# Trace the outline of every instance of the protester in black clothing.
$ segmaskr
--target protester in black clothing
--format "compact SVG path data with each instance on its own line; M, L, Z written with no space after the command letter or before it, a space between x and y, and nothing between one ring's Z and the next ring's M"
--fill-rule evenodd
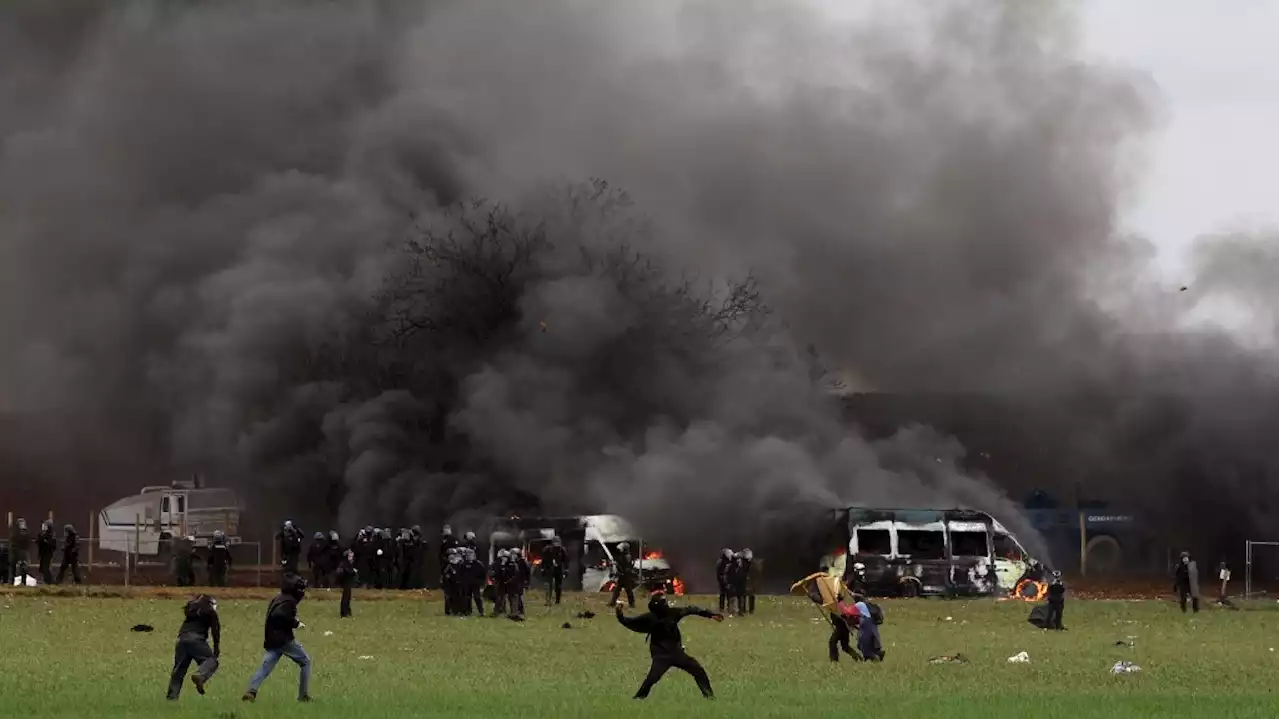
M651 658L651 667L642 684L633 698L642 699L647 697L653 687L671 667L678 668L692 675L704 697L715 698L707 673L697 660L685 652L678 624L685 617L695 615L723 622L723 615L695 607L674 608L669 605L663 592L655 592L650 599L647 613L634 617L625 617L621 606L615 603L617 621L630 630L648 635Z
M1047 628L1055 630L1064 630L1063 617L1066 590L1061 578L1061 572L1056 570L1052 572L1052 579L1048 591L1048 597L1047 601L1048 611Z
M78 567L78 536L72 524L67 524L64 528L63 560L54 584L60 584L63 580L68 569L71 569L74 583L78 585L82 582Z
M227 586L227 576L232 563L232 556L224 534L221 530L215 530L209 550L207 565L210 584L214 586Z
M334 577L336 583L341 587L342 591L340 606L340 618L352 617L351 603L352 591L357 579L357 570L354 563L354 554L351 550L347 550L343 554L337 566Z
M271 601L267 610L264 629L264 656L262 665L252 678L242 700L254 701L262 683L272 672L281 657L286 656L300 667L298 701L310 701L309 685L312 663L304 648L296 641L293 630L306 627L297 617L297 604L304 599L307 586L306 579L290 573L282 579L282 592Z
M38 552L41 580L44 584L49 585L54 584L54 577L51 565L52 559L57 547L57 539L53 529L54 525L52 520L46 520L42 525L41 530L36 541Z
M557 536L552 538L550 546L546 548L542 556L541 569L547 584L547 604L551 605L553 597L556 605L561 604L563 582L568 566L568 555L562 544L561 538Z
M175 648L175 659L169 682L167 698L176 701L180 695L182 684L191 663L198 662L196 673L190 677L199 694L204 695L206 686L218 668L220 652L220 622L215 598L201 593L184 605L184 621L180 628ZM207 642L212 633L213 644L212 650Z

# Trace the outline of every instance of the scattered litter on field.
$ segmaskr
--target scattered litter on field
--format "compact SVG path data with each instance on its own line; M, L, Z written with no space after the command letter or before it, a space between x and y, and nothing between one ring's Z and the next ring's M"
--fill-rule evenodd
M154 627L150 625L144 624L137 624L132 627L130 631L137 632L150 632L154 631Z
M950 616L948 616L943 620L948 622L953 621L953 618Z
M375 657L368 655L362 655L357 657L359 658L357 659L364 660L371 660Z
M323 633L323 636L329 637L334 635L334 631L328 630Z
M1015 655L1007 658L1008 663L1030 663L1029 655L1025 650Z
M934 657L929 660L929 664L940 664L969 663L969 661L961 652L954 655L945 655Z
M1141 667L1139 665L1126 661L1117 661L1111 669L1111 673L1115 675L1121 674L1136 673L1141 671Z
M580 619L592 619L596 614L588 610L577 613L576 617Z
M572 629L572 625L568 622L564 622L562 625L562 629Z
M1115 641L1115 646L1126 646L1130 648L1134 648L1136 636L1127 636L1123 639Z

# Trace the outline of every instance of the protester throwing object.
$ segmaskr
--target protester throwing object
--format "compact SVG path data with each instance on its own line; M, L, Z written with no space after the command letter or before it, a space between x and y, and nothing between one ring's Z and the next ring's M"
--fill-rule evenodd
M670 607L664 592L656 592L651 595L646 613L635 617L626 617L620 604L614 603L618 622L630 630L647 635L651 656L651 668L633 698L644 699L670 668L675 667L687 672L693 677L704 697L710 699L715 697L706 671L697 660L685 652L678 624L684 617L696 615L722 622L724 615L696 607Z

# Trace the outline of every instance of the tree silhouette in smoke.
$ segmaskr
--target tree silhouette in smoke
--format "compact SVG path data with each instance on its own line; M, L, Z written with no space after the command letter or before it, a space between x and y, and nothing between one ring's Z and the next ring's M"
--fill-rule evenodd
M541 354L572 378L571 394L584 398L603 444L642 433L660 417L686 422L696 417L698 404L680 393L654 393L646 375L709 376L738 343L749 342L770 315L753 276L716 285L678 274L634 248L633 242L650 229L635 213L629 196L601 179L540 194L533 210L520 210L479 198L416 219L409 237L393 252L383 284L365 312L292 364L290 384L298 388L248 438L249 460L264 475L297 478L284 489L313 488L317 472L327 476L329 509L344 525L369 521L442 521L461 512L486 513L536 509L546 500L570 510L575 498L538 492L543 479L520 475L529 469L473 449L476 433L460 425L467 382L495 358L523 353ZM567 317L551 308L567 303L579 314ZM571 451L562 460L574 464Z

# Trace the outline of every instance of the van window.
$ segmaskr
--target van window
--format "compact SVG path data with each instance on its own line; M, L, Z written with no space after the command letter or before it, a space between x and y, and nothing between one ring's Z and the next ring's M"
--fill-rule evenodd
M914 559L945 559L945 544L943 532L939 530L920 530L898 529L898 553L904 555L909 555Z
M862 554L891 555L891 538L889 530L857 529L857 553Z
M170 497L164 496L161 503L161 512L166 513L170 512Z
M997 533L993 535L994 557L1017 562L1025 561L1025 557L1023 553L1010 535L1003 533Z
M185 513L185 496L179 496L175 498L178 513Z
M987 538L986 532L968 531L952 531L950 535L953 557L988 557Z

